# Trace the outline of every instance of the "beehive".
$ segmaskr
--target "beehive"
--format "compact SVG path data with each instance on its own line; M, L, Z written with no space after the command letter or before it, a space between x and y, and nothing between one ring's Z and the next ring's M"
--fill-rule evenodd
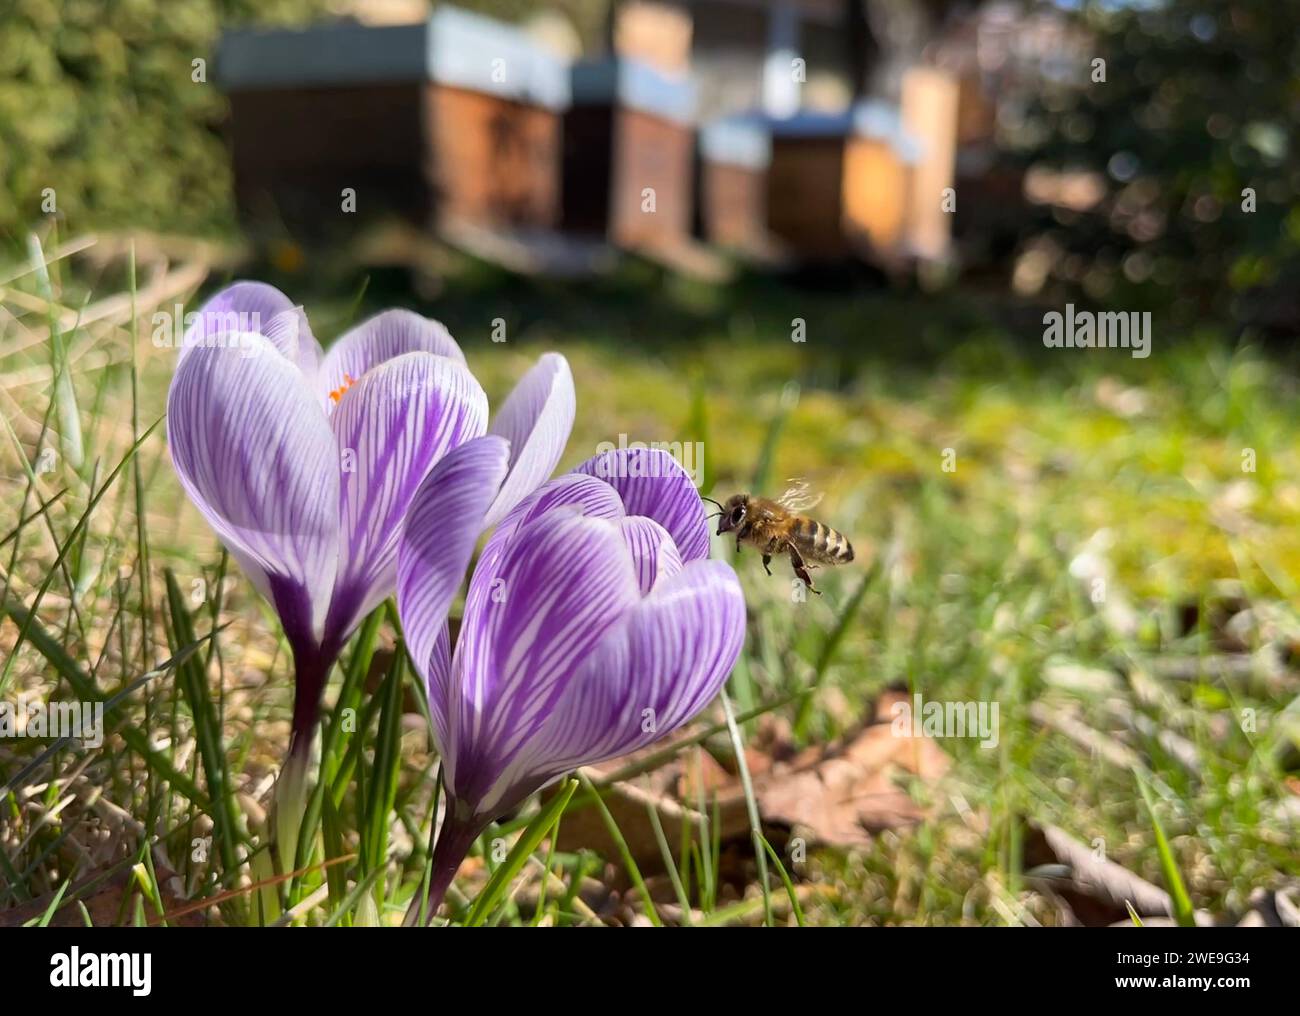
M699 130L696 202L696 232L703 239L718 246L744 254L760 255L767 253L770 245L767 224L767 197L768 171L771 160L771 140L765 121L757 117L732 117L713 121Z
M829 261L856 256L883 263L906 257L910 236L912 172L920 153L918 143L903 131L897 110L882 102L868 102L839 113L804 112L792 117L771 121L772 151L768 193L769 228L793 254L809 261Z
M625 58L575 63L571 78L572 105L564 116L564 228L579 234L603 236L618 246L633 249L672 249L689 241L693 200L694 113L695 93L689 77L663 74L648 65Z
M442 7L423 24L375 27L340 22L299 31L238 31L224 35L218 53L217 78L230 97L237 202L245 219L275 218L301 231L329 231L375 215L394 214L422 225L462 222L485 227L545 227L559 224L562 115L568 101L568 68L510 26L453 8Z

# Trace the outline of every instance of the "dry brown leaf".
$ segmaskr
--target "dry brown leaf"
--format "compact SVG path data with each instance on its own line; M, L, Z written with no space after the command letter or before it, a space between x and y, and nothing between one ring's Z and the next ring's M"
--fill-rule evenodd
M796 828L816 843L841 847L866 846L873 833L916 823L925 813L903 786L903 778L911 776L933 785L948 771L949 759L930 737L901 737L896 735L889 720L893 704L906 698L902 693L889 691L877 701L875 720L828 747L805 750L787 764L778 764L767 777L755 781L755 793L764 822Z
M745 751L765 834L776 843L784 842L792 828L813 844L844 848L867 846L873 833L916 823L925 813L903 785L908 776L933 784L945 775L950 761L930 737L896 737L890 723L892 705L906 696L890 690L877 701L874 719L832 744L793 752L788 742L766 728ZM608 788L604 799L643 875L663 871L663 859L647 809L654 808L673 854L679 849L684 822L696 828L717 821L723 846L740 841L748 852L750 828L743 789L738 775L699 747L688 749L672 761L650 773ZM613 858L619 853L596 808L580 808L565 813L558 842L564 851L587 847ZM594 783L637 760L635 755L586 770Z

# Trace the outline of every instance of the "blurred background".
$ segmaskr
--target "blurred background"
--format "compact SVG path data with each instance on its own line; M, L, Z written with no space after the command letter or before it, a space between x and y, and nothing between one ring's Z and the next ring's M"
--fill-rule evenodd
M1296 108L1294 13L1285 6L1225 2L920 2L909 0L512 3L508 0L433 7L418 0L306 0L89 3L23 0L6 6L0 108L0 229L21 247L26 230L59 218L80 230L122 228L292 244L317 236L354 236L362 221L393 212L421 230L547 226L566 235L600 233L622 246L674 246L693 236L754 256L781 253L807 263L836 259L849 249L880 267L918 259L943 266L930 277L965 274L1029 297L1048 292L1166 309L1181 325L1215 314L1268 329L1294 328L1297 159L1289 134ZM619 209L646 186L660 190L654 224L621 222ZM358 190L354 214L340 210L344 186ZM307 26L316 30L298 37L265 30Z
M759 779L763 817L813 922L1099 924L1125 920L1123 878L1149 880L1144 917L1175 919L1184 890L1202 922L1290 923L1300 911L1296 825L1300 818L1300 442L1296 430L1296 332L1300 317L1300 25L1294 5L1225 0L682 0L424 3L417 0L13 0L0 10L0 392L9 431L0 458L5 494L6 674L23 695L57 694L59 646L110 691L126 687L174 634L147 610L167 570L200 594L195 615L231 623L217 661L232 772L251 829L287 735L288 683L277 627L243 581L214 602L227 562L172 477L160 429L131 465L137 498L112 489L65 560L58 552L105 475L163 409L174 356L153 315L191 309L231 278L264 278L302 303L323 342L385 306L408 306L447 324L495 403L542 349L560 349L574 366L579 411L563 470L611 444L662 441L692 448L701 494L778 493L796 476L826 495L814 514L854 540L858 562L815 577L827 595L807 598L745 554L735 558L750 603L750 644L731 683L746 750L714 736L692 766L676 761L639 792L708 814L707 794L723 798L730 870L696 902L704 913L758 921L739 760ZM43 792L13 796L4 844L14 886L0 912L53 890L66 872L128 856L146 834L117 813L155 815L152 786L125 781L134 749L110 739L111 779L92 764ZM874 740L900 695L999 704L999 742ZM1046 314L1150 314L1150 351L1046 346ZM599 876L590 909L629 922L625 877L585 860L566 872ZM169 724L183 752L186 709L171 690L131 713L137 723ZM616 857L600 826L565 817L574 857ZM405 786L424 787L430 762L416 721L403 763ZM671 901L654 839L643 829L646 876ZM51 638L36 645L18 631L34 601ZM395 862L418 873L421 844L407 834ZM212 875L173 858L191 895ZM633 827L646 819L639 796L617 814ZM92 791L105 788L119 811L96 812ZM1 743L2 776L26 761ZM796 865L788 843L813 846Z

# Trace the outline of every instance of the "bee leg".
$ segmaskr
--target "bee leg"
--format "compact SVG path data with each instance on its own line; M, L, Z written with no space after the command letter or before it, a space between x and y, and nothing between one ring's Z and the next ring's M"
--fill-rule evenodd
M792 544L789 544L788 549L794 571L797 577L802 580L808 589L817 595L821 595L821 591L815 588L802 557Z
M771 561L772 555L766 553L762 555L762 562L766 572L770 576L772 573L769 566Z

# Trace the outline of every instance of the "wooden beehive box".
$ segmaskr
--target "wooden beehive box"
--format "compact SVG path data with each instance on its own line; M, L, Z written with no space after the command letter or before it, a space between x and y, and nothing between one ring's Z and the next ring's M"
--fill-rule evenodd
M881 102L868 102L839 113L800 113L793 117L771 120L772 152L768 193L769 228L795 256L815 262L857 257L883 264L898 262L907 255L913 170L920 148L903 130L897 110Z
M728 117L701 126L698 137L695 233L703 239L720 247L746 255L766 256L771 247L767 221L767 180L771 157L771 141L765 120L758 117Z
M603 236L619 247L652 251L679 248L690 240L693 199L694 119L695 91L689 77L665 75L646 64L623 58L578 63L571 68L572 104L564 117L564 228L578 234Z
M568 101L568 69L512 27L453 8L441 7L426 23L375 28L346 22L293 31L232 32L223 37L218 56L218 78L230 98L237 203L243 216L254 223L270 218L304 234L344 232L357 220L392 214L421 225L467 224L494 229L556 226L560 218L561 117Z

